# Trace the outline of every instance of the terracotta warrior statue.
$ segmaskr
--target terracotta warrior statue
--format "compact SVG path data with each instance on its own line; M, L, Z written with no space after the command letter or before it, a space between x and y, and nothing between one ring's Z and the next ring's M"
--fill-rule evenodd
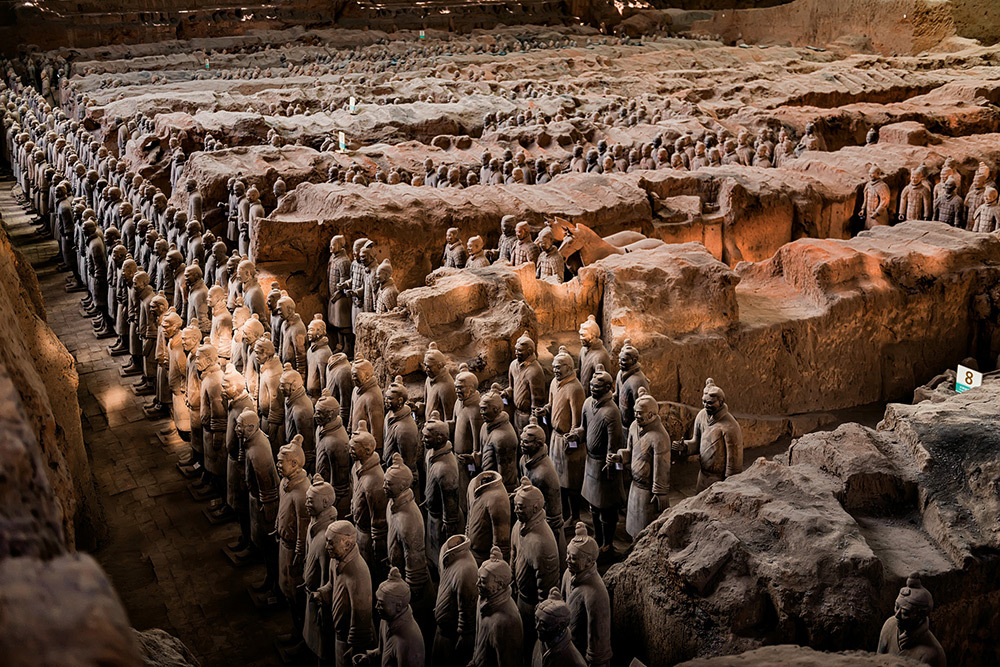
M245 378L230 364L223 373L223 396L227 411L227 422L225 440L227 458L226 467L226 504L235 511L241 533L238 541L228 546L229 552L238 560L241 555L247 555L252 543L250 536L250 514L246 479L245 458L241 449L237 430L238 420L244 411L253 409L253 404L246 389Z
M426 376L423 409L425 415L435 411L439 413L445 421L451 421L456 401L456 393L454 385L454 380L447 368L447 362L436 343L431 341L424 355L422 366Z
M362 299L362 308L361 312L374 312L377 290L375 274L378 264L375 254L375 246L373 241L369 240L362 247L360 253L360 258L364 273L363 280L362 291L360 295Z
M631 425L634 419L634 404L640 389L649 389L649 383L641 368L638 350L632 345L631 340L626 339L619 354L619 371L617 375L615 386L615 393L622 416L623 424L626 429Z
M143 396L152 394L155 388L156 368L155 343L159 328L159 321L166 309L167 304L164 298L154 293L149 283L149 278L148 274L140 270L136 275L133 282L137 292L138 301L137 305L137 330L140 342L139 353L141 379L133 385L136 395Z
M536 243L539 249L539 255L537 260L536 275L538 279L557 283L562 283L564 279L565 261L556 244L550 227L544 227L537 236Z
M278 544L278 586L289 605L293 622L293 633L290 641L284 643L290 647L301 643L305 609L305 592L302 588L306 546L308 542L310 517L306 508L306 493L309 486L309 478L304 468L305 458L300 438L293 438L290 443L280 448L277 459L277 470L282 479L275 528Z
M247 409L237 418L236 433L244 460L249 503L250 527L250 541L264 557L266 576L264 583L255 590L273 596L277 584L278 558L277 545L273 532L277 518L279 487L279 478L273 454L267 436L259 429L260 421L255 411Z
M129 253L120 266L116 287L117 314L115 328L118 333L118 338L114 345L109 348L109 353L113 356L121 356L129 354L130 329L129 310L129 303L130 295L133 291L133 279L138 270L138 265Z
M374 437L368 432L366 422L362 419L350 441L351 454L354 461L351 472L353 489L352 504L352 518L357 528L359 549L374 573L384 572L386 556L387 522L386 513L387 500L384 486L384 475L376 449Z
M243 342L243 327L251 316L250 311L243 305L242 298L238 298L236 307L231 314L231 337L229 355L230 362L239 373L244 374L246 367L246 355L247 349ZM227 310L225 292L220 286L212 286L218 287L222 294L222 308Z
M425 545L425 526L423 516L415 501L412 488L413 474L398 452L393 455L384 475L384 491L387 498L387 542L388 564L394 568L401 568L410 591L414 616L421 629L428 633L433 629L434 619L433 610L436 590L430 576Z
M365 421L375 442L376 453L381 457L384 440L384 398L381 389L377 383L372 365L368 360L358 358L353 362L351 369L351 376L354 387L351 398L351 406L350 433L354 434L358 432L360 422Z
M403 580L397 567L392 567L386 580L381 583L377 589L375 609L381 618L378 647L356 656L352 663L358 667L425 667L425 646L423 637L411 609L412 588Z
M204 272L204 277L206 282L209 286L218 285L222 287L226 290L228 295L230 277L227 269L228 251L224 241L216 241L211 246L210 252L207 257Z
M154 401L151 405L145 406L144 410L148 417L162 417L170 414L169 410L173 401L169 373L170 356L169 351L170 342L176 337L176 349L181 351L180 331L182 327L182 322L180 317L173 308L168 308L165 314L161 317L156 342L157 375ZM183 386L183 380L178 383L178 387Z
M346 283L341 283L341 289L351 296L352 308L351 331L355 331L357 314L364 311L364 292L367 268L362 256L362 249L371 242L366 238L358 238L353 245L353 259L350 265L350 281Z
M184 349L187 353L186 366L186 383L185 400L190 420L191 432L190 438L191 444L191 455L189 459L179 466L181 471L187 478L197 476L202 479L204 471L204 435L201 420L201 380L197 360L198 351L202 338L200 330L195 326L186 326L181 333Z
M544 429L540 427L533 416L531 421L521 433L520 451L521 455L519 467L525 478L531 481L532 485L541 492L544 501L545 519L555 536L558 549L560 572L565 568L566 545L562 514L561 491L558 474L548 454Z
M349 437L344 424L339 403L324 389L314 408L314 419L316 426L316 473L332 485L336 496L336 508L339 516L349 517L351 513L350 469L351 465Z
M455 454L459 456L465 455L470 456L481 452L480 438L483 421L480 405L481 396L478 390L478 377L470 371L468 365L463 363L460 367L454 383L456 395L452 430ZM475 469L474 455L472 460L467 460L461 467L459 476L461 505L464 509L465 497L470 477L469 464Z
M497 249L487 251L487 256L493 263L510 263L513 249L518 242L518 238L515 233L516 219L513 215L507 215L502 218L500 223L501 233Z
M170 413L176 428L181 434L188 435L191 430L191 421L186 399L187 383L187 360L190 350L186 348L180 315L168 312L161 322L166 337L167 359L167 377L170 394Z
M486 254L484 242L481 236L476 235L469 238L467 244L468 258L464 268L484 268L489 266L490 262Z
M529 225L527 221L522 221L517 223L515 230L515 234L517 242L512 249L510 263L515 267L528 262L536 263L540 252L538 247L531 238L531 233Z
M440 553L442 546L449 537L459 533L461 529L461 513L459 499L459 465L449 438L449 429L447 423L441 420L439 413L433 411L425 423L421 432L421 439L425 452L426 483L424 489L424 503L427 514L427 533L426 548L431 555Z
M479 604L477 612L477 633L473 657L469 665L473 667L520 667L524 664L522 651L523 633L520 615L511 595L512 571L500 549L494 546L479 568L477 586L479 593Z
M499 547L505 559L509 558L510 542L511 506L508 494L503 484L500 474L494 471L483 471L471 481L468 489L466 533L470 537L472 553L480 564L487 559L491 548Z
M306 394L303 380L300 374L292 368L291 364L285 363L279 382L279 389L284 401L284 435L287 442L298 436L305 456L304 468L308 471L315 471L315 426L312 402Z
M223 273L223 277L228 281L226 288L227 292L227 307L236 308L237 299L241 297L241 293L244 287L241 283L238 276L239 272L239 265L243 261L238 252L234 250L230 256L226 259L224 267L217 269L217 281L222 286L218 275ZM266 316L262 320L266 328L269 328L269 322ZM265 307L265 315L269 314L269 310Z
M479 439L481 449L471 455L476 467L485 471L493 471L499 474L507 493L513 493L517 486L517 452L518 442L517 431L511 424L508 415L503 409L502 391L498 384L493 384L490 391L480 398L480 411L482 423ZM470 455L460 455L460 462L468 463Z
M306 391L309 397L315 401L326 386L326 375L329 358L332 354L327 335L327 327L321 314L316 313L307 328L306 333L308 348L306 354Z
M281 376L284 370L275 353L274 345L266 333L254 345L254 356L259 372L259 380L257 405L261 420L261 426L268 437L275 455L285 443L284 397L280 390Z
M579 336L581 344L580 361L580 382L584 389L585 395L589 396L590 379L597 365L601 365L610 372L613 367L611 358L601 338L601 331L594 316L590 315L587 320L580 325Z
M597 542L588 535L586 524L581 522L576 525L575 535L567 547L567 569L562 578L561 592L570 610L570 631L574 645L585 658L589 667L608 667L612 659L611 640L611 611L609 594L597 568L599 549Z
M530 653L535 644L534 617L536 605L547 597L547 592L559 584L560 575L558 547L555 536L546 521L545 500L541 490L533 486L529 478L524 477L514 495L514 514L517 519L512 530L511 541L511 553L517 609L521 615L525 650Z
M393 268L391 263L388 259L384 259L375 269L374 274L377 291L375 302L374 312L379 313L386 313L396 310L398 303L398 290L393 278Z
M511 361L508 371L509 386L504 392L505 404L509 403L513 408L513 426L517 432L523 429L535 409L543 407L547 400L543 370L537 359L535 342L525 332L515 343L515 359Z
M870 229L876 226L889 224L889 215L888 211L890 196L888 185L883 181L881 168L873 164L869 171L869 181L864 188L864 195L862 207L858 214L859 218L865 222L865 229Z
M796 156L806 151L826 151L826 144L822 137L816 133L815 123L811 121L806 123L805 132L796 149Z
M612 379L602 366L598 365L590 381L591 395L584 402L581 425L567 437L586 447L587 457L585 465L584 481L581 495L591 506L597 540L600 545L602 558L614 558L613 541L618 519L618 512L623 499L622 473L606 463L607 455L620 449L625 445L620 412L612 397Z
M246 198L248 202L246 217L246 224L240 226L240 234L239 245L240 253L244 255L249 253L250 228L255 224L256 220L266 217L266 212L260 200L260 194L256 187L252 186L246 190Z
M965 223L965 204L957 192L957 183L951 175L944 183L942 193L934 200L933 220L964 229Z
M640 388L635 405L635 419L628 429L627 446L616 453L609 454L608 463L614 465L629 466L632 480L628 496L626 516L626 530L633 539L664 510L669 507L670 472L671 458L670 449L671 441L658 413L658 404L645 388Z
M998 193L996 189L991 186L986 188L983 202L974 214L974 222L973 231L980 233L990 233L1000 230L1000 205L998 205Z
M430 665L467 665L472 656L476 635L476 612L478 600L477 582L478 578L478 568L470 550L470 539L462 533L448 538L441 549L438 565L440 580L435 608L436 627Z
M242 259L238 264L236 270L236 282L239 283L244 304L251 312L257 314L260 321L267 329L268 319L268 311L265 295L257 280L255 263L247 259Z
M368 565L360 553L357 543L358 530L347 520L337 520L326 528L326 546L333 570L327 585L315 594L331 614L335 641L335 666L340 667L353 665L353 657L365 655L374 644L374 628L372 622L372 581Z
M351 298L342 285L350 281L351 263L347 250L345 236L337 235L332 238L330 244L331 257L329 261L328 284L329 293L328 312L328 320L332 329L332 343L348 354L353 354L351 343Z
M553 588L546 599L542 600L536 607L534 622L537 638L532 655L532 667L587 667L586 661L573 643L569 628L571 617L570 609L563 600L558 588Z
M397 376L385 391L384 400L385 409L384 446L382 457L384 465L388 466L393 459L393 455L398 453L412 474L414 492L419 503L422 495L422 488L419 488L419 471L418 464L420 444L420 434L412 411L408 404L408 391L400 376Z
M277 281L272 281L266 297L266 304L269 314L271 339L280 358L281 345L282 327L284 321L277 303L285 294L280 288Z
M201 380L201 421L204 452L204 463L207 480L218 495L224 499L224 484L227 474L227 456L225 442L228 416L223 399L223 372L218 362L218 352L211 344L204 344L198 349L197 365ZM229 514L229 508L223 501L213 506L219 519Z
M535 411L535 416L551 427L551 433L548 452L558 476L562 502L562 517L571 526L579 519L580 491L583 485L586 451L575 441L568 440L568 435L581 425L585 391L576 374L573 358L565 346L561 346L552 363L554 378L550 384L547 404L541 409Z
M306 493L305 507L310 517L303 572L305 600L303 639L310 650L323 665L333 663L335 651L335 643L328 619L320 599L313 595L331 583L330 557L326 549L326 530L338 518L334 488L319 475L315 475Z
M225 366L230 360L232 353L233 325L233 318L226 305L226 293L220 286L216 285L209 289L208 296L208 301L212 319L209 335L210 342L218 351L221 366Z
M442 261L442 266L446 268L465 268L468 257L468 253L465 246L460 237L459 229L455 227L450 227L446 233L446 244L443 252Z
M339 403L345 427L350 424L352 395L354 387L352 377L352 366L347 355L343 352L333 352L327 362L326 379L326 389Z
M943 648L929 628L929 615L933 608L933 597L922 585L918 574L908 576L905 586L901 588L895 602L894 615L885 621L881 631L876 653L904 656L934 667L946 667L946 658Z
M900 195L898 211L898 217L899 221L914 220L930 220L933 214L931 191L925 180L925 169L921 166L911 170L909 184L905 186Z
M972 231L974 224L974 215L983 202L986 188L990 185L988 182L990 173L989 169L985 164L981 162L975 173L971 184L965 198L965 211L966 229Z
M729 411L723 390L715 385L714 379L708 378L703 394L703 408L696 417L691 439L672 442L672 450L684 456L698 452L701 467L696 488L697 494L716 482L743 471L743 440L741 428Z
M283 179L278 178L273 185L272 190L276 203L276 208L279 206L281 201L287 193L287 186Z
M300 314L296 312L296 305L294 300L285 293L279 298L277 306L281 319L281 328L279 356L283 364L290 363L294 369L300 373L306 373L307 337L307 331Z
M205 285L200 267L193 265L185 267L183 275L187 290L187 325L195 324L202 332L203 336L209 336L211 331L211 319L208 287Z

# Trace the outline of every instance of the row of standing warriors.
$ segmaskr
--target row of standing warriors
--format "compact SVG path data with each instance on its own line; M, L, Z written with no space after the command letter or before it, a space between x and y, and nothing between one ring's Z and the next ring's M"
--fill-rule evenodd
M29 148L8 131L5 149L28 199L39 214L41 230L57 238L71 291L78 291L98 337L113 339L108 353L124 358L123 376L136 376L135 393L151 396L150 417L169 417L191 449L181 468L208 499L213 517L238 520L242 539L230 550L238 557L262 556L267 576L259 590L288 600L295 634L321 662L333 664L607 664L611 659L610 602L596 565L614 559L613 541L623 507L628 534L633 538L668 505L671 454L700 454L699 488L742 470L742 436L719 388L709 381L692 438L671 443L641 368L638 351L626 341L619 355L617 377L593 316L581 325L579 361L565 347L555 356L549 384L528 336L518 339L506 389L494 384L481 395L477 376L462 364L453 378L444 354L431 343L422 365L427 376L422 399L413 401L400 377L382 390L369 360L347 358L344 334L350 319L317 314L307 325L290 296L276 289L264 295L251 260L206 248L198 219L170 218L158 197L146 210L141 187L130 189L123 179L100 189L89 186L97 152L70 153L85 142L74 134L57 146L46 139L41 106L26 105L16 119L46 155L46 168L64 167L47 192L28 159ZM357 284L352 281L355 265L337 288L350 292L353 317L385 292L368 260ZM594 537L580 518L584 500L590 508ZM365 241L357 254L371 260L372 245ZM334 327L339 342L331 346L328 329ZM373 612L382 619L376 635Z
M919 220L934 220L970 231L988 233L1000 230L1000 203L996 186L992 178L990 168L984 163L980 163L963 198L961 185L962 177L954 160L949 158L945 162L940 172L938 182L931 189L925 168L921 166L911 170L909 183L900 191L894 221ZM866 228L889 224L891 215L891 193L878 166L872 165L869 170L869 180L864 186L862 206L858 213Z

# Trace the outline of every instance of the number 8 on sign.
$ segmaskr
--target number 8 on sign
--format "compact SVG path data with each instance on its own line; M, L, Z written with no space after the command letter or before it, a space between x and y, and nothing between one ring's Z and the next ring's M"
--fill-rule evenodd
M973 388L981 385L983 377L981 373L962 365L958 365L957 369L956 388L956 392L961 393Z

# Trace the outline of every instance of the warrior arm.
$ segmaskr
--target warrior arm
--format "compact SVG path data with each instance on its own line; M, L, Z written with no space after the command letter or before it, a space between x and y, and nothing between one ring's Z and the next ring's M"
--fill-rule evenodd
M308 530L310 518L305 506L305 497L304 494L296 501L295 506L297 529L295 551L295 559L300 560L305 557L306 546L308 539Z
M661 509L667 506L662 500L666 500L670 489L670 458L669 435L665 441L661 441L657 440L653 445L652 460L651 483L651 492L656 497L662 497L660 507Z
M460 517L459 488L457 476L450 471L447 475L440 477L438 483L438 490L440 494L442 503L442 521L445 527L445 532L449 537L460 532ZM472 612L474 618L475 610Z
M216 432L225 432L228 419L228 414L224 406L221 389L221 385L210 387L210 395L211 401L210 405L211 413L211 431Z
M511 539L509 521L506 526L502 525L492 510L489 514L492 528L493 538L493 544L499 546L506 560L509 556L510 552Z
M544 379L544 375L540 368L535 368L537 372L529 374L527 379L531 398L531 404L533 408L538 408L545 405L547 397Z
M727 430L724 434L724 439L726 451L726 477L738 474L743 471L743 449L742 434L738 426L732 430Z
M270 395L270 401L267 420L269 424L275 425L284 424L284 401L278 392L275 392Z
M541 601L547 599L550 590L560 584L559 559L556 552L550 552L541 554L535 569L537 593L537 600Z

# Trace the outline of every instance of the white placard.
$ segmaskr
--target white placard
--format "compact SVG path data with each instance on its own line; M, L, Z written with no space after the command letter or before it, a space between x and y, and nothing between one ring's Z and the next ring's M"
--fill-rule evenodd
M425 31L426 30L422 29L419 32L419 38L422 40L426 38Z
M956 386L956 392L961 393L973 388L981 385L983 376L982 373L966 367L962 365L958 365L957 369Z
M355 114L357 110L356 107L356 98L352 96L349 101L349 110L351 114Z
M345 133L341 130L338 137L339 143L339 149L341 152L346 151L347 147Z

